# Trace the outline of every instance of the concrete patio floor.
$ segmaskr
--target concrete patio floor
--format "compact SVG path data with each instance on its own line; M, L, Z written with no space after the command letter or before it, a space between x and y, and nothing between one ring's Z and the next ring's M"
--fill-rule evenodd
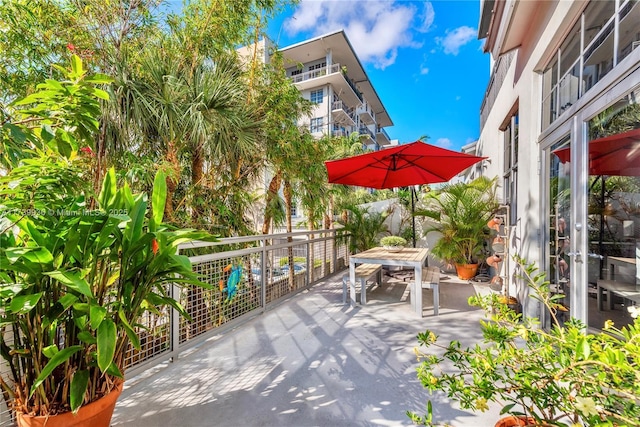
M423 292L424 318L420 319L411 311L408 283L393 280L367 293L368 305L352 308L342 304L341 274L336 275L233 330L208 340L170 364L161 365L140 376L128 379L115 411L111 426L182 426L391 426L412 425L406 414L407 410L424 413L427 400L432 399L435 419L453 426L493 426L499 417L497 408L478 414L462 410L441 394L429 395L416 378L417 361L413 349L417 344L416 335L428 328L439 334L442 344L454 339L469 345L480 341L479 321L485 313L467 305L467 298L475 292L489 292L487 284L474 285L445 276L441 279L440 316L433 316L431 291Z

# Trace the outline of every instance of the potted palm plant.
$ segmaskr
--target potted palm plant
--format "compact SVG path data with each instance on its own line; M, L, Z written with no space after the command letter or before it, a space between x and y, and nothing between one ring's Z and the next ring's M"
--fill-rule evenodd
M462 279L470 279L476 275L479 259L483 252L485 242L490 236L487 224L499 206L496 194L496 180L480 177L469 183L458 183L446 186L437 191L426 193L424 201L427 207L416 211L416 216L423 216L433 220L433 224L425 229L425 234L435 232L439 233L440 238L431 250L432 254L450 265L455 265L458 276Z
M548 330L541 327L537 318L526 318L502 304L496 304L497 295L470 297L470 304L484 308L491 316L490 320L480 322L484 341L472 347L463 347L457 340L441 346L437 341L437 336L429 331L419 334L418 340L426 349L415 349L421 362L418 368L418 378L429 391L440 391L459 403L462 408L480 412L488 409L490 402L502 406L501 413L509 416L497 422L499 427L522 426L639 426L640 415L640 310L633 312L635 322L618 330L610 320L606 322L602 331L597 333L587 333L585 325L574 319L562 324L555 316L561 296L551 294L545 275L538 272L535 266L515 257L521 278L530 287L530 294L541 302L551 318L552 326ZM416 423L434 426L431 402L426 415L408 414Z
M157 312L168 306L184 311L169 293L173 285L203 285L192 271L189 259L177 253L178 244L189 240L208 238L207 234L190 230L174 230L162 224L166 192L164 173L156 174L151 200L144 194L133 194L127 184L118 188L113 168L106 175L100 193L94 196L90 187L90 138L97 129L98 97L105 98L107 94L94 86L108 82L107 78L99 76L88 77L79 58L74 56L65 81L49 81L18 105L27 105L26 109L12 111L11 133L3 133L3 145L17 148L18 159L0 181L0 353L8 369L0 369L0 388L8 407L16 413L18 425L108 426L117 397L122 388L127 354L131 347L140 348L137 325L144 312ZM90 412L88 421L82 419L84 412ZM92 412L97 408L101 410L100 418Z

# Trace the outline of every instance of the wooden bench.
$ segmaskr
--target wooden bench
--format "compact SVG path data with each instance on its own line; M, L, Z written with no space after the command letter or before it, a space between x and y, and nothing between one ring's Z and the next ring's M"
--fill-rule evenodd
M440 272L438 267L427 267L423 268L422 279L422 289L431 289L433 293L434 315L439 315L439 288Z
M377 283L380 284L382 280L382 269L381 265L375 264L359 264L355 270L355 277L356 281L360 281L361 287L361 304L366 305L366 288L367 280L376 274ZM347 285L349 282L349 274L345 274L343 277L343 303L347 303L347 293L348 289Z
M607 289L607 307L609 310L613 310L613 293L625 299L640 303L640 286L638 286L634 283L628 283L611 280L597 280L597 304L598 310L603 311L603 291Z

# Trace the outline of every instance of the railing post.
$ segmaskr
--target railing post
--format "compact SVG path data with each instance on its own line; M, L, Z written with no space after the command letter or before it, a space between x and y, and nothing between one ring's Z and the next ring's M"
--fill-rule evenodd
M180 314L174 307L170 307L170 330L169 334L170 344L170 361L173 362L175 356L179 353L179 349L180 323ZM176 284L171 284L171 290L170 288L171 297L180 302L181 296L181 290Z
M262 250L261 255L261 305L263 313L266 309L267 302L266 301L266 294L267 284L266 263L267 258L266 249L266 238L263 236L261 239Z

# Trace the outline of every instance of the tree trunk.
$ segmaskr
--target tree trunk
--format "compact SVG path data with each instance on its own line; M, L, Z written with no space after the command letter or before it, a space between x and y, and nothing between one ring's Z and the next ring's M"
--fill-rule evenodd
M180 168L176 151L175 144L170 140L167 145L167 152L166 156L168 161L172 166L175 177L171 176L174 174L168 174L166 180L166 193L165 216L166 222L172 222L174 210L173 200L180 174Z
M198 145L194 150L192 154L191 171L191 184L194 198L191 205L192 211L192 219L195 227L202 215L202 211L198 201L202 186L201 183L203 176L204 158L201 145Z
M283 192L285 203L285 207L286 227L287 233L292 233L292 191L291 184L289 180L285 179L284 184ZM294 291L294 277L295 271L294 269L293 248L290 244L287 249L288 253L289 275L289 285L290 291ZM291 243L293 240L291 236L287 236L287 242Z
M281 171L278 171L272 178L267 191L266 197L265 212L263 226L262 230L262 234L268 234L270 227L272 218L269 207L275 197L277 197L279 188L280 188L282 177Z
M94 170L93 173L95 194L99 194L100 192L105 170L106 170L106 126L102 123L98 137L96 140L95 150L94 155L96 160L92 162ZM95 208L96 201L94 197L91 200L91 208Z

